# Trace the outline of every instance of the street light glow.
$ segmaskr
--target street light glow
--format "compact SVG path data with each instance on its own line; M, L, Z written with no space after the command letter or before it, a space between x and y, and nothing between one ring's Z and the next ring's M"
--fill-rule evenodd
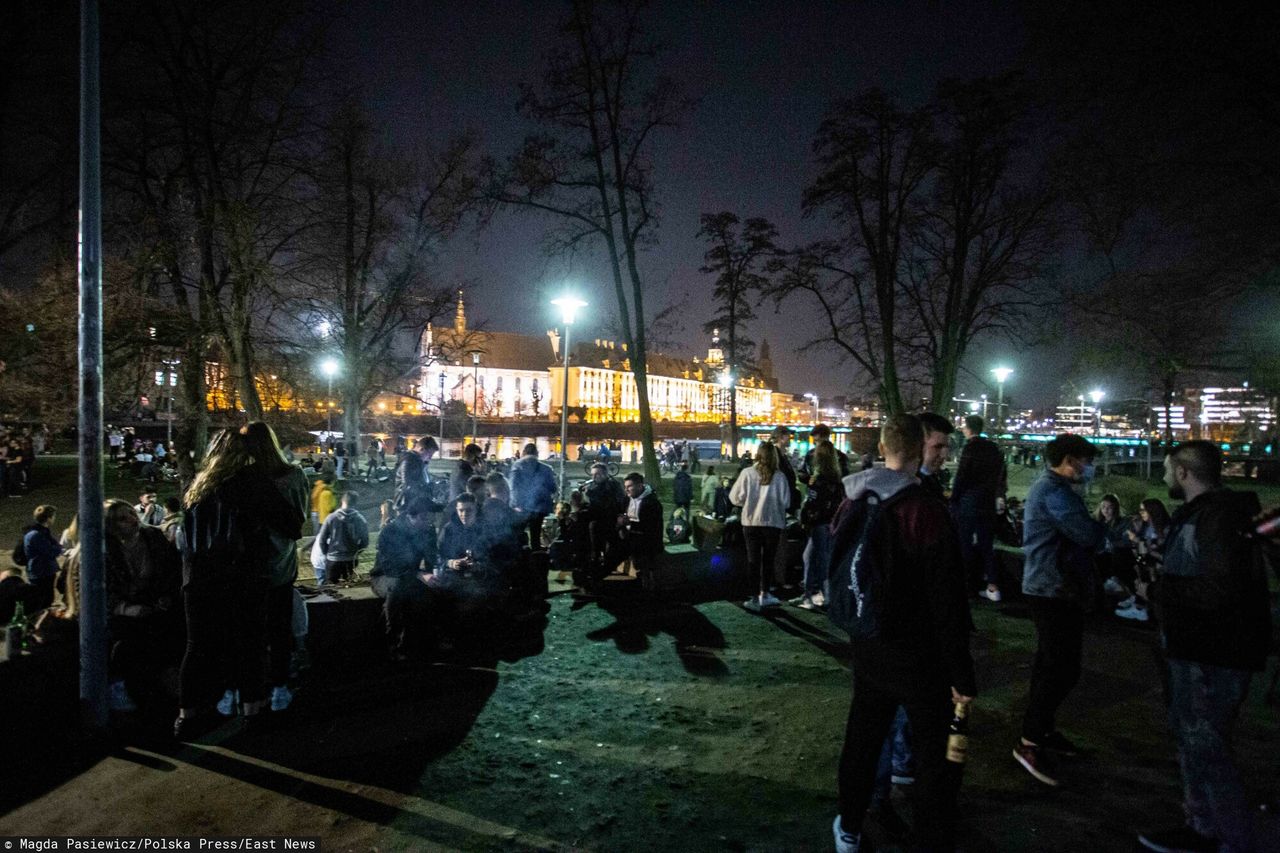
M339 364L337 360L333 358L325 358L320 365L320 373L331 380L339 371Z
M577 310L581 308L586 307L588 303L570 295L566 295L552 300L551 304L560 308L563 322L567 325L571 325L574 321Z
M997 367L991 371L998 383L1004 383L1014 371L1010 368L1006 367Z
M1105 395L1104 391L1095 389L1089 392L1089 397L1095 405L1099 404Z
M722 386L720 387L728 388L732 386L734 382L734 378L731 373L723 373L719 378L718 383Z

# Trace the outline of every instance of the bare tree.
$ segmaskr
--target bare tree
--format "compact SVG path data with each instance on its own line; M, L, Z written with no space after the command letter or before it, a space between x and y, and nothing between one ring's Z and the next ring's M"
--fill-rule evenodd
M319 316L326 317L334 345L340 354L344 434L351 440L360 434L362 412L376 394L422 365L418 362L395 358L395 349L418 339L423 328L453 308L452 291L433 285L428 273L435 251L460 225L474 195L473 142L468 138L458 139L442 151L409 158L378 147L373 141L379 134L362 110L350 104L339 110L326 132L318 180L318 216L323 225L317 230L309 264L319 293L313 295Z
M765 271L768 262L777 252L776 242L778 235L777 228L764 218L750 218L743 224L736 215L729 212L702 215L699 235L709 243L700 272L716 276L713 292L716 302L717 314L703 325L705 331L723 330L725 345L725 366L733 386L742 378L742 371L754 363L754 342L747 337L746 325L755 318L753 303L767 289L768 281ZM737 458L737 392L729 390L730 457Z
M947 411L954 395L957 377L971 345L981 336L1000 332L1016 338L1037 300L1032 288L1050 247L1051 193L1038 176L1038 164L1019 161L1024 152L1018 124L1026 106L1015 77L942 83L934 103L940 141L937 171L910 224L911 260L901 281L913 313L913 348L929 365L932 411Z
M640 252L654 242L657 223L652 148L656 132L674 127L687 104L670 80L652 75L648 67L659 52L642 27L644 4L635 0L574 0L563 27L564 46L550 52L540 88L525 87L519 105L521 113L550 130L527 138L521 149L500 167L491 163L486 197L497 204L546 214L558 223L552 239L554 249L571 251L586 245L603 245L607 253L627 355L636 382L645 474L656 481L659 475L647 382L648 372L644 276L640 272Z
M903 109L885 92L874 88L851 101L839 101L828 111L813 144L822 171L804 193L805 215L825 214L840 231L838 236L793 253L774 293L779 300L795 292L815 296L827 322L824 339L835 344L869 374L888 413L903 412L899 345L906 332L898 313L902 298L904 268L913 206L936 164L936 146L930 109Z

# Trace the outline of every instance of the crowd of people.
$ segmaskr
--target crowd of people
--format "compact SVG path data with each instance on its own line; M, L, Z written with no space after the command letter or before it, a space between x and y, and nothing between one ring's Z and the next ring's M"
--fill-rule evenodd
M38 457L46 452L49 431L43 427L0 427L0 497L17 497L31 491L34 486L33 471Z

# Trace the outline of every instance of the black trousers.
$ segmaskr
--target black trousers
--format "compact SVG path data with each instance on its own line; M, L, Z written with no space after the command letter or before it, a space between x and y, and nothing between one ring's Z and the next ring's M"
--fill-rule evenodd
M384 614L386 622L386 634L389 647L392 652L405 654L420 650L425 627L421 624L425 619L427 591L426 585L414 574L400 577L377 576L371 579L371 587L374 593L384 599Z
M742 530L746 548L749 578L752 592L758 591L763 593L768 587L765 571L774 571L782 529L768 526L749 526L743 525Z
M873 797L879 759L899 706L904 707L911 727L916 764L914 813L917 817L915 828L922 849L932 851L953 850L956 819L956 802L961 768L946 761L946 745L952 712L949 687L940 684L934 689L922 691L918 688L907 690L859 676L855 665L853 697L847 722L845 740L838 764L838 804L843 829L858 833Z
M160 674L168 667L175 666L182 660L184 645L182 617L181 613L156 613L145 617L109 616L107 625L110 644L108 668L110 681L125 681L132 691L153 691L159 683Z
M239 690L241 703L247 704L264 700L267 695L267 618L270 581L255 568L227 566L215 570L202 566L192 566L183 590L186 614L187 640L180 676L180 704L182 708L210 708L227 688Z
M1027 596L1036 630L1038 643L1031 676L1028 705L1022 727L1022 736L1035 744L1056 728L1055 719L1057 710L1079 681L1083 640L1084 612L1082 607L1072 601L1035 596Z
M268 682L270 686L283 686L288 683L291 659L294 644L293 627L293 601L294 587L292 583L284 583L270 588L267 597L267 640L269 647Z
M47 609L53 604L56 575L49 576L35 579L30 582L33 590L29 606L31 610L35 611Z
M525 515L525 525L528 533L530 549L534 551L543 550L541 542L543 522L546 517L546 513L530 512Z

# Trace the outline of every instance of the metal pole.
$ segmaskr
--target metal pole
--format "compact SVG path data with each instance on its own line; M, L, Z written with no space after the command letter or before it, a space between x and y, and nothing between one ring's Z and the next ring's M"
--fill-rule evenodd
M1003 432L1004 421L1003 414L1003 381L998 381L998 388L997 411L996 417L997 431Z
M83 722L99 730L107 725L107 656L102 453L102 319L99 32L99 8L97 0L81 0L80 199L79 328L79 471L78 522L81 540L80 697Z
M444 438L444 402L445 374L443 370L439 373L439 406L438 410L439 416L439 439L438 443L440 456L444 457L444 452L443 444Z
M560 486L560 493L561 499L565 499L566 492L567 418L569 387L569 354L570 332L571 323L565 322L564 356L564 370L561 421Z
M168 408L166 430L166 444L165 448L167 453L172 453L172 434L173 412L173 389L171 385L168 400Z
M326 437L332 446L331 423L332 407L331 403L332 389L332 378L330 375L327 380L326 413L327 411L326 428Z
M478 431L478 376L479 358L473 354L473 404L472 408L473 414L473 420L472 443L476 442Z

